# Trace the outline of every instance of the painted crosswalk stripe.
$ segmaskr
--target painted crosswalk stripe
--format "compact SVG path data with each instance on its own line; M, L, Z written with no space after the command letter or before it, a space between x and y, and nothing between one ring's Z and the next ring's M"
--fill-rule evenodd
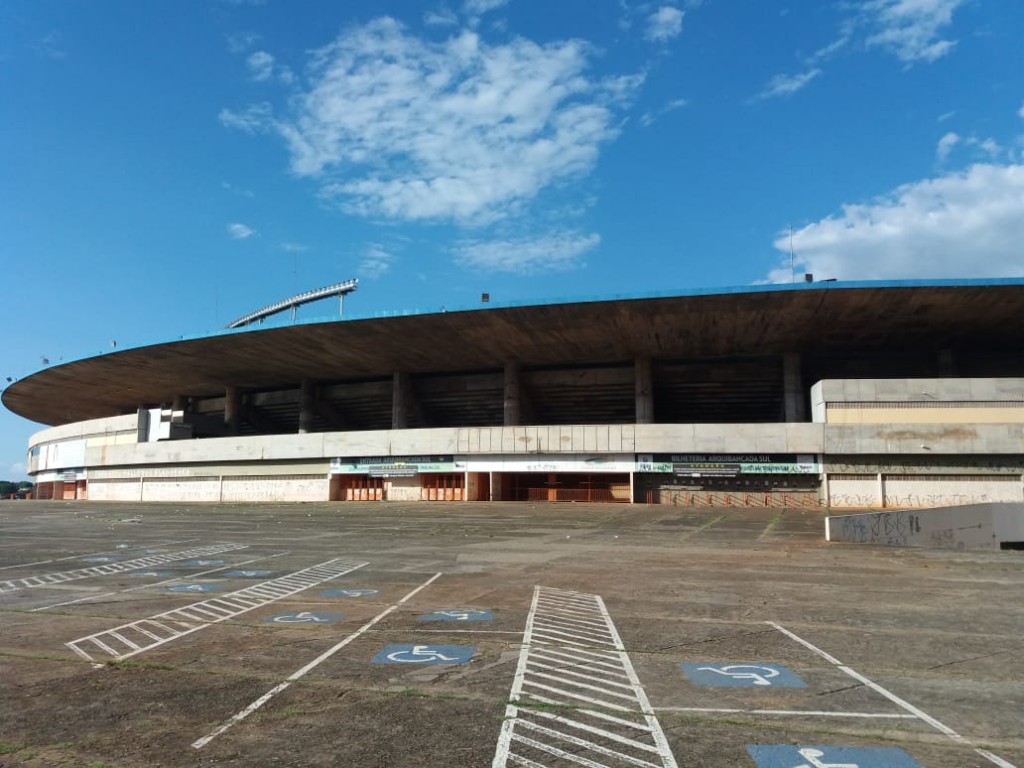
M610 617L600 596L537 586L534 593L515 676L492 768L511 766L546 768L571 764L596 768L611 766L639 766L643 768L676 768L676 763L663 732Z
M64 644L87 661L97 661L93 654L99 653L113 661L123 660L209 626L318 585L361 568L368 564L336 558L296 572L286 577L290 586L284 589L277 589L280 580L273 580L239 590L221 597L195 603L97 633L79 638Z
M0 594L11 592L25 588L43 587L75 580L147 568L163 564L244 549L249 546L238 544L218 544L198 547L174 553L148 556L106 565L96 566L12 580L0 581Z

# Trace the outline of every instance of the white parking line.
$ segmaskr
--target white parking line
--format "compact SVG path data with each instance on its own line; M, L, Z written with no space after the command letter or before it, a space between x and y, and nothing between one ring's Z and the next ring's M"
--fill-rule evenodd
M812 651L834 665L840 670L886 698L909 713L956 742L972 748L979 755L1001 768L1015 768L1015 766L990 752L973 746L970 741L936 719L850 668L831 655L776 623L768 621L766 623Z
M191 558L216 554L248 548L248 545L234 544L220 544L198 547L166 555L151 555L126 561L112 562L68 571L45 574L0 582L0 594L16 591L23 588L44 587L101 575L107 575L145 568Z
M600 596L537 586L535 590L523 638L523 645L491 768L519 765L537 768L566 761L594 768L626 764L650 768L676 768L676 763L663 732L610 617ZM545 710L544 704L560 708L557 713Z
M346 574L365 566L366 562L357 563L336 558L291 574L292 586L282 590L266 591L269 585L275 585L276 579L215 598L199 602L64 643L67 647L86 660L96 661L90 654L98 649L111 656L113 661L121 661L196 631ZM124 640L125 635L132 637L130 642Z
M0 566L0 570L33 566L71 560L80 559L87 557L111 554L116 554L108 550L103 551L46 560L26 563L22 563ZM185 543L198 540L196 539L187 539L183 540L164 543L155 546L168 546Z
M729 713L763 715L828 717L861 718L894 719L916 719L916 715L897 713L872 713L833 711L772 710L766 709L714 708L688 707L656 707L654 711L708 713Z
M216 737L247 717L268 702L271 698L284 690L311 670L360 636L419 592L427 587L443 574L439 572L411 591L398 601L380 613L353 633L292 674L283 682L274 687L206 736L199 739L190 746L196 749L200 749Z
M116 595L124 593L153 588L185 579L193 579L221 571L236 568L253 563L286 555L291 552L281 552L219 567L192 574L182 575L156 582L110 592L93 595L49 605L34 608L29 612L36 612Z

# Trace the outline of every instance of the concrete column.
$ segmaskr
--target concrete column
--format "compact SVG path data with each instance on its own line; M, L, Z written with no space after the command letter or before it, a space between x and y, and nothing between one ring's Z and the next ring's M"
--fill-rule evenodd
M637 424L649 424L654 422L654 410L651 361L649 357L636 358L635 365L635 419Z
M241 393L238 387L234 386L225 386L224 405L224 422L229 435L237 435L239 430L241 407Z
M785 421L789 423L797 423L807 421L806 406L807 395L803 388L801 368L801 359L799 353L786 353L783 359L783 376Z
M393 373L392 404L392 429L408 429L408 419L410 391L409 373L397 371Z
M882 508L886 507L885 483L884 474L880 472L877 475L878 499L879 506Z
M521 379L521 364L516 361L510 361L505 364L504 375L504 400L503 409L504 415L503 422L504 426L519 426L522 420L521 405L522 398Z
M940 350L938 354L938 375L941 377L956 377L957 373L955 361L952 349L946 348Z
M300 385L299 408L299 421L298 432L301 434L312 432L315 409L314 408L316 389L314 382L309 379L303 379Z
M188 407L188 397L183 395L176 395L173 399L171 407L173 411L180 412L186 411Z

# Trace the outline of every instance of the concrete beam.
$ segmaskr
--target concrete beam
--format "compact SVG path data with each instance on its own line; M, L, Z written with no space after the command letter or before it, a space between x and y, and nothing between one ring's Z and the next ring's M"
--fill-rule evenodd
M803 387L801 359L799 353L788 353L783 356L783 376L785 421L789 423L807 422L807 404L808 396Z
M229 435L237 435L240 426L241 406L241 392L238 387L229 385L225 387L224 402L224 425Z
M504 376L503 425L508 426L519 426L522 422L522 412L521 408L522 394L521 365L516 361L508 361L504 369Z
M647 357L638 357L635 361L634 375L635 389L635 408L637 424L649 424L654 422L654 406L651 359Z
M308 378L302 380L300 385L299 402L299 420L298 433L304 434L312 431L315 412L315 404L317 392L317 388L315 382Z

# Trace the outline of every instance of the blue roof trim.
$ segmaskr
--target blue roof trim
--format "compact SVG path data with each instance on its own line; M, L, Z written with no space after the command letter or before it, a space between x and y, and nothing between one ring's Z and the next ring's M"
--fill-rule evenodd
M881 281L825 281L753 285L716 288L698 288L637 294L614 294L578 297L565 297L531 300L480 303L472 306L386 311L362 314L347 313L344 317L328 316L253 325L232 329L221 329L192 336L122 347L81 356L40 368L36 372L68 363L152 346L187 342L207 338L297 326L414 316L511 308L538 307L566 304L579 304L622 301L817 290L894 289L940 287L979 287L1024 286L1024 277L1004 278L932 279Z

